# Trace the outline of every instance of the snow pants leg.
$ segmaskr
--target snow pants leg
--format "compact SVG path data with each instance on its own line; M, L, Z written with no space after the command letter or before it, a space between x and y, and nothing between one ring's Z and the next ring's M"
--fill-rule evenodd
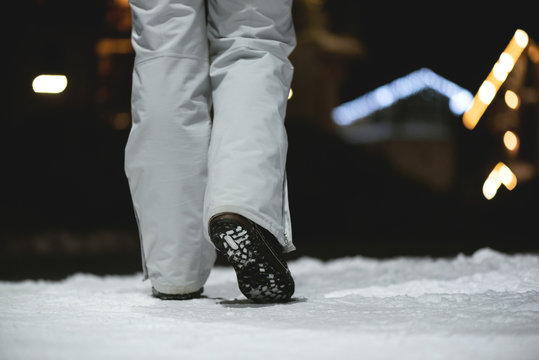
M159 292L172 294L196 291L205 283L215 260L215 249L208 239L208 221L220 212L234 212L245 216L271 231L289 252L294 249L291 240L285 177L285 167L287 144L283 120L292 73L292 68L287 58L294 45L294 36L290 13L290 0L130 0L133 19L132 40L136 55L133 77L132 102L132 127L126 148L125 166L140 233L145 275ZM210 111L212 96L214 103L214 117L212 122Z
M153 287L161 293L177 294L193 292L201 288L209 275L215 259L215 249L204 239L202 221L203 204L207 175L207 157L211 128L209 109L210 85L208 75L209 67L204 2L200 0L169 1L165 0L131 0L133 23L132 41L136 54L133 76L132 101L132 127L126 148L125 166L139 227L145 275L150 278Z
M291 14L291 0L208 0L208 35L210 46L210 74L214 111L213 126L209 152L209 175L205 201L205 225L214 216L223 212L233 212L244 216L270 231L284 247L285 252L293 250L286 186L285 168L287 149L287 139L284 123L284 118L293 70L288 58L295 45L295 37Z

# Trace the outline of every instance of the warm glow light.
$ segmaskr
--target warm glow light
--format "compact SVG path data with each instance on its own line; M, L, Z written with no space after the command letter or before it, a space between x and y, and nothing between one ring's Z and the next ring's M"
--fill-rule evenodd
M478 91L478 96L480 101L487 105L490 104L494 97L496 93L496 89L493 83L487 80L482 83L482 84Z
M494 76L498 81L503 82L507 77L508 73L505 68L502 64L498 62L498 63L495 64L492 70L492 72Z
M539 48L537 45L533 44L531 44L528 48L528 55L531 61L537 64L538 62L539 64Z
M495 196L497 191L502 183L508 190L513 190L517 184L517 179L513 172L503 162L499 162L494 168L489 175L485 181L482 188L483 194L486 199L491 200Z
M519 105L519 99L518 95L514 92L510 90L507 90L504 97L506 105L510 108L513 109L517 109Z
M508 73L513 69L515 62L514 58L508 53L507 52L503 52L500 56L500 57L497 64L499 64L506 73Z
M519 141L518 137L514 132L510 131L506 131L503 137L503 142L505 146L508 150L513 151L517 150L519 145Z
M473 130L479 120L484 112L488 105L478 100L477 95L474 99L471 108L466 111L463 115L463 123L466 128L470 130Z
M130 114L126 112L119 112L121 113L116 113L112 118L112 126L117 130L123 130L127 129L131 125L131 121Z
M501 184L499 181L498 181L493 177L489 176L484 183L482 188L483 194L486 199L490 200L495 196L498 189Z
M521 48L525 48L528 44L529 38L526 32L520 29L519 29L515 32L514 37L516 42Z
M502 53L484 82L483 82L474 98L472 105L463 115L462 119L464 126L470 130L473 130L481 118L488 106L491 102L513 68L523 51L529 44L528 35L522 30L518 29L504 51ZM514 97L507 100L507 92L506 95L506 102L511 109L514 102Z
M102 56L108 56L118 54L131 54L133 51L131 40L128 38L103 38L98 40L95 46L95 51L97 55Z
M32 83L32 87L35 93L44 93L57 94L62 92L66 89L67 85L67 77L63 75L39 75L34 79Z
M501 182L501 183L505 185L508 190L512 190L516 187L517 181L516 177L512 171L504 164L502 163L498 163L500 164L497 175Z
M288 100L290 100L293 96L293 91L291 87L289 91Z

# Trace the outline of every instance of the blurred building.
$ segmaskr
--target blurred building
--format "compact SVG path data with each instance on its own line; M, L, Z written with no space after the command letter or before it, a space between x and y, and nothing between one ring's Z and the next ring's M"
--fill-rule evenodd
M458 119L471 103L472 95L469 91L436 74L429 69L423 68L384 85L356 99L338 106L332 110L333 121L338 125L337 132L346 141L352 144L361 144L384 155L397 170L436 190L449 190L454 186L457 151L457 133Z
M340 34L332 32L329 27L329 20L324 8L325 1L319 0L299 0L293 2L293 10L297 41L297 45L290 59L295 68L292 84L293 96L288 103L287 116L290 121L303 121L331 132L334 126L331 117L331 110L341 102L341 86L347 74L347 66L361 59L364 52L361 42L356 38L348 34Z

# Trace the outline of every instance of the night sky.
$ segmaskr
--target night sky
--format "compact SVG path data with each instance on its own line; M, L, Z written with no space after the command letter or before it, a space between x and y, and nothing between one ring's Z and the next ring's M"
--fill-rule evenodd
M350 0L328 2L327 7L331 20L331 28L337 32L345 32L355 35L364 45L367 53L363 61L357 66L353 87L357 87L357 92L361 93L422 67L427 67L474 93L486 76L518 28L525 30L532 39L539 39L539 20L529 2L512 2L504 6L492 3L483 7L471 2L431 2L429 6L415 2L400 2L396 5L390 2L376 1L370 2ZM348 97L353 92L349 90Z

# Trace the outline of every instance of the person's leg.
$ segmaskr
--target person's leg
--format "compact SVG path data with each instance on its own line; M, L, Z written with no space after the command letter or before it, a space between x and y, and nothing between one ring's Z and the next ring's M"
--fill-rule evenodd
M286 106L293 69L287 57L295 46L295 39L291 16L291 0L208 0L208 36L210 43L210 69L214 114L208 162L209 175L205 198L204 220L206 235L234 267L240 289L245 296L252 300L264 302L287 301L294 292L294 281L281 253L294 250L291 237L285 174L287 142L284 120Z
M270 232L282 246L285 252L294 250L291 238L285 177L285 168L287 148L287 139L284 123L285 111L293 69L288 57L295 45L295 37L291 15L291 0L208 0L208 37L210 41L210 74L214 111L213 126L209 151L209 175L205 201L205 235L209 238L208 225L212 217L222 213L235 213L251 220Z
M133 77L132 102L132 113L133 123L126 149L125 168L129 183L140 232L145 274L158 292L168 294L183 294L197 292L205 283L215 260L215 248L204 239L202 217L204 194L207 177L207 154L211 129L209 102L208 53L204 1L198 0L171 1L165 0L130 0L133 18L132 40L136 55Z

